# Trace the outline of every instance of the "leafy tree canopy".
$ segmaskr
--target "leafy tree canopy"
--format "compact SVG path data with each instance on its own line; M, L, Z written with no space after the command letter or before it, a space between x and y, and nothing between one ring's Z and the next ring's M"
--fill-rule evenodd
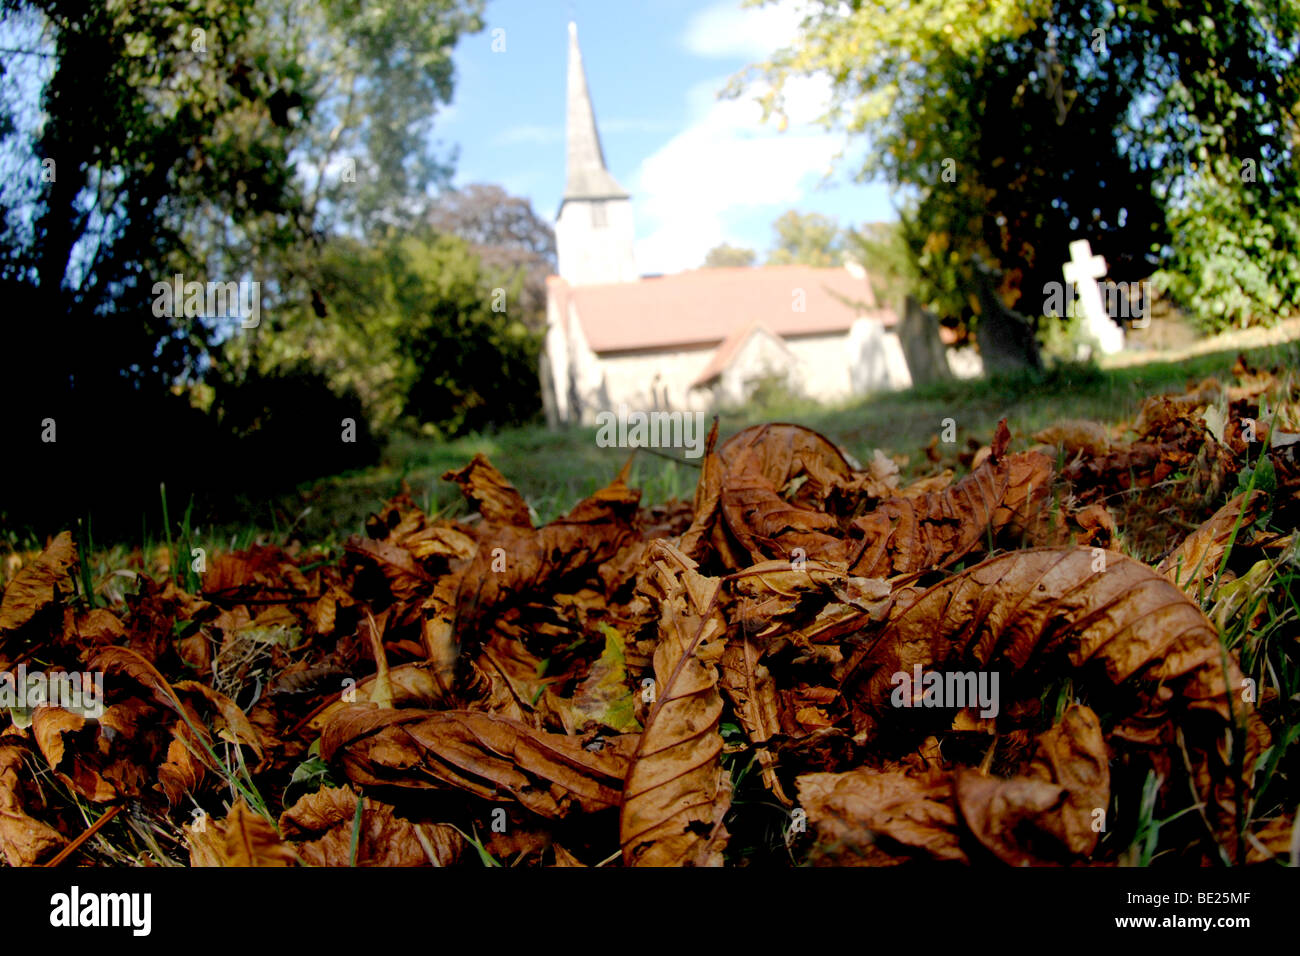
M706 268L741 267L751 267L756 263L757 255L753 249L733 246L727 243L722 243L707 252L703 265Z
M1300 281L1285 249L1297 235L1297 103L1300 98L1300 6L1293 0L1193 0L1177 3L1100 0L925 0L901 5L887 0L813 0L792 44L731 82L730 92L737 96L757 74L768 82L760 99L768 115L782 113L784 87L793 77L828 77L832 94L825 121L870 144L855 174L903 188L903 224L922 277L921 290L928 305L950 315L964 310L970 256L977 251L1004 271L1006 297L1028 313L1040 312L1044 282L1059 281L1069 241L1086 237L1120 280L1155 277L1209 325L1271 319L1276 309L1300 302Z
M776 242L767 259L767 265L800 264L821 267L837 266L843 264L843 238L839 226L832 218L816 213L802 213L790 209L775 221Z

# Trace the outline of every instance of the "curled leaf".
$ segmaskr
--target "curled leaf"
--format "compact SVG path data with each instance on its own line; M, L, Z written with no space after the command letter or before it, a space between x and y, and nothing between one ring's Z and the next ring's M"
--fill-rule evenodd
M257 814L240 798L235 803L224 820L217 821L202 817L199 823L185 826L186 839L189 845L191 865L209 867L279 867L295 865L298 861L293 849L282 842L273 825L263 817Z
M626 756L612 745L598 751L586 750L576 738L536 730L520 722L471 711L382 710L356 705L338 713L323 732L321 755L326 762L337 762L350 780L363 786L378 785L418 788L456 788L493 801L515 801L542 817L556 819L578 810L592 812L619 804L621 781L627 766Z
M77 561L76 549L70 532L63 531L40 554L37 558L20 569L4 590L3 599L0 603L0 640L28 623L40 612L74 591L71 572Z
M716 664L723 651L725 628L719 606L720 581L697 573L694 562L666 542L656 541L651 545L648 589L659 606L659 636L654 655L655 699L624 782L620 834L625 865L721 865L727 832L721 821L730 803L730 783L719 759L722 747L719 724L722 708Z
M295 853L307 864L313 866L414 866L423 865L448 866L456 863L467 844L464 838L450 825L417 825L396 815L393 807L368 797L363 800L354 858L353 851L353 832L357 819L357 795L350 786L339 788L326 788L304 796L282 814L279 823L283 838L294 842Z
M1035 548L991 558L923 592L898 594L889 621L879 635L863 641L844 663L841 688L850 706L855 729L867 739L901 713L892 703L897 674L923 669L961 668L973 671L1002 672L1023 682L1052 664L1065 664L1081 677L1101 677L1104 683L1131 692L1131 712L1122 725L1127 738L1170 744L1172 728L1183 727L1207 798L1225 826L1232 812L1232 794L1243 782L1231 779L1230 758L1222 737L1243 713L1252 730L1237 745L1247 747L1245 767L1250 768L1265 733L1254 710L1231 697L1241 678L1234 657L1222 649L1217 632L1195 603L1164 577L1139 561L1109 553L1099 570L1091 548Z

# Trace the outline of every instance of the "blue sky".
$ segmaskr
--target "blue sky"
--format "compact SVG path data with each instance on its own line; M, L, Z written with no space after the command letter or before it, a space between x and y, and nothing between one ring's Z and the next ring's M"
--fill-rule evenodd
M538 214L553 221L561 197L565 173L564 136L568 20L575 19L605 155L612 174L633 196L639 270L648 274L698 267L706 251L722 241L765 251L772 242L772 221L789 207L833 215L844 225L895 218L887 187L852 183L853 162L834 162L837 152L862 148L812 123L826 101L827 89L819 81L802 81L789 91L791 121L784 133L773 123L764 124L751 98L720 102L716 96L730 77L791 38L797 21L788 8L741 9L741 0L488 0L484 32L462 39L455 52L456 91L453 103L436 119L435 136L442 145L459 147L455 184L490 181L531 200ZM494 36L506 46L503 52L492 52Z

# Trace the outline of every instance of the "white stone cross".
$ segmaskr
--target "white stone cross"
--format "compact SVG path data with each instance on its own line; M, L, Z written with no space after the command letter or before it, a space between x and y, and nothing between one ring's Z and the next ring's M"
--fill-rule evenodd
M1076 286L1084 315L1086 331L1097 340L1100 351L1104 354L1112 354L1121 351L1124 346L1124 331L1108 314L1102 300L1101 291L1096 280L1106 274L1106 264L1104 258L1098 255L1093 255L1087 238L1070 242L1071 261L1062 266L1066 281Z

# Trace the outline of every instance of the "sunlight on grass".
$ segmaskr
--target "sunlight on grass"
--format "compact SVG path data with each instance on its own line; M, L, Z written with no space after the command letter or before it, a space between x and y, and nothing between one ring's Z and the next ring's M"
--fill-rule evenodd
M336 544L362 528L365 518L406 484L420 507L453 516L465 513L458 490L440 476L463 465L482 452L519 489L542 522L552 520L607 483L633 454L631 484L643 491L643 504L659 504L675 498L689 501L699 474L698 461L677 463L644 451L597 447L595 427L572 427L551 431L541 424L439 442L407 433L393 434L378 466L310 483L268 502L249 502L243 525L214 529L213 537L221 541L253 524L262 532L292 528L303 540ZM1044 373L1002 379L962 381L867 396L826 408L802 400L720 414L722 439L752 424L784 420L817 429L862 462L877 448L906 460L902 468L905 478L932 471L936 466L922 452L950 416L957 424L958 450L988 441L999 418L1008 418L1015 447L1028 447L1032 433L1065 418L1091 419L1109 425L1132 420L1146 397L1166 391L1181 391L1188 382L1210 377L1228 380L1237 351L1224 351L1173 362L1155 362L1108 369L1066 364ZM1291 343L1246 351L1252 365L1296 367L1300 345Z

